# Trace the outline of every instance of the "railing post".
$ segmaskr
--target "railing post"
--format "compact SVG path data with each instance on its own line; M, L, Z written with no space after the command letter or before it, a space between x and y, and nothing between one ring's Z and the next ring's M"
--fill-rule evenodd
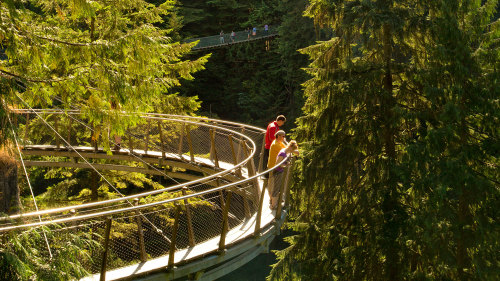
M129 138L129 153L131 154L135 153L133 151L133 146L134 144L133 139L133 135L130 133L128 134Z
M190 156L191 162L195 162L194 155L192 144L190 133L190 125L186 126L186 136L188 141Z
M106 277L107 256L108 252L109 244L109 238L111 230L112 223L112 219L108 217L106 220L105 239L104 244L104 248L101 266L100 279L100 281L105 281Z
M282 207L281 200L282 202L285 187L288 185L289 177L291 173L291 164L289 164L286 168L286 172L284 176L283 181L281 185L278 200L276 213L277 223L281 217Z
M175 260L176 243L179 221L180 211L180 207L177 202L175 202L175 206L176 210L175 213L175 217L172 234L172 238L170 242L169 256L168 263L168 267L169 269L173 268Z
M237 158L238 159L240 159L241 153L241 151L242 145L241 145L243 141L243 137L242 136L239 140L240 144L238 145ZM241 134L243 134L245 130L245 127L242 127L241 130Z
M138 231L138 239L140 258L141 262L145 262L147 260L147 256L145 248L144 235L142 224L142 220L140 212L136 209L136 220ZM139 199L135 197L134 202L134 206L138 206L139 202Z
M228 135L228 138L232 154L233 159L233 163L235 167L238 163L238 162L237 158L236 153L233 142L233 137L232 135ZM237 175L241 177L241 169L239 168L235 171Z
M287 208L289 207L290 193L290 182L291 172L287 175L287 179L285 187L285 197L284 204L285 208ZM295 163L295 157L292 157L290 164L290 169L292 169Z
M98 141L99 135L97 127L93 122L92 127L93 131L92 136L92 140L94 148L94 152L97 152L98 150Z
M54 119L55 117L54 123L55 135L56 145L56 149L60 150L60 139L57 133L59 132L59 121L58 114L54 114Z
M264 134L262 146L260 154L259 161L258 171L263 172L261 171L267 170L267 167L263 167L264 154L265 148L265 140L266 142L265 134Z
M225 205L226 203L224 199L223 190L219 190L220 200L221 206L221 210L224 210L226 205ZM218 176L216 179L216 186L219 187L221 186L220 179ZM226 222L226 227L227 225L227 220Z
M145 145L144 154L147 155L149 146L149 142L151 129L151 120L149 119L147 119L147 124L146 137L146 141Z
M263 187L261 192L258 206L257 210L255 228L254 235L255 237L259 237L260 233L260 227L262 214L262 210L264 201L265 193L267 186L267 184L263 184ZM271 171L270 177L272 176L272 172Z
M31 113L27 113L25 129L25 135L24 137L26 141L28 138L29 130L30 114Z
M225 249L225 241L228 230L229 229L228 224L228 215L232 194L232 192L229 188L227 191L228 193L223 211L223 215L222 228L221 235L219 243L219 253L223 253Z
M255 191L254 202L258 202L260 196L260 192L259 183L257 178L254 178L252 181ZM255 174L255 166L252 158L247 163L247 170L248 176L249 178L254 176ZM242 140L241 146L242 144L243 148L243 150L246 158L250 155L250 152L245 140Z
M160 145L162 157L162 159L166 159L165 151L164 147L163 138L163 132L161 124L161 120L158 120L158 125L159 135Z
M178 153L182 161L183 159L183 154L182 150L183 146L183 140L185 128L185 123L182 123L182 127L179 133L180 136L179 137L180 139L179 140Z
M217 150L215 144L215 129L211 128L213 129L210 129L210 139L211 141L210 158L213 159L214 163L215 163L215 167L220 168L217 154Z
M190 206L189 202L188 204L188 199L184 199L184 203L186 210L187 223L188 233L188 237L189 245L194 248L195 244L194 232L193 230L191 213ZM187 191L187 187L182 187L182 193L184 197L187 194L186 189Z
M68 128L68 137L67 141L70 146L71 144L72 128L72 123L73 119L71 117L69 113L68 115L69 119Z

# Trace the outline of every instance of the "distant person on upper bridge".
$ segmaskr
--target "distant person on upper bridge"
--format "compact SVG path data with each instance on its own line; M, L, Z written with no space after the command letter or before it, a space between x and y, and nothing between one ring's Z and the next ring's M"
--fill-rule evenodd
M257 28L255 27L253 27L252 34L254 36L258 35L257 34Z
M247 39L250 39L250 33L251 35L250 28L247 27L246 31L247 35Z
M264 155L263 162L264 166L262 167L267 167L268 164L269 152L271 145L275 138L276 133L279 131L281 126L283 126L286 121L286 119L284 115L280 115L276 118L277 119L269 124L268 125L266 130L265 139Z
M225 42L224 37L224 33L222 29L220 32L220 44L224 44Z
M234 31L234 29L231 33L231 42L234 43L235 42L236 34Z
M269 27L266 23L264 26L264 35L267 36L269 31Z

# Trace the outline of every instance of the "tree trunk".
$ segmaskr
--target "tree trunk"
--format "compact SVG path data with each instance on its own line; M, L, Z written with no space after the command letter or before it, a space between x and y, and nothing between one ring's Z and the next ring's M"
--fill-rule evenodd
M396 162L395 139L395 130L393 125L395 100L393 96L393 90L392 67L391 63L392 57L392 33L391 26L386 23L383 27L383 49L384 55L385 73L383 81L383 95L381 99L381 113L383 125L384 149L388 159L388 163L385 180L387 184L383 200L382 207L384 213L383 242L382 246L386 257L385 266L385 270L386 280L399 280L399 269L400 265L399 254L400 249L397 244L397 238L401 230L401 223L399 214L400 210L398 200L399 195L395 176L392 170Z
M0 213L4 213L11 214L17 212L21 206L20 197L20 191L18 187L17 180L17 176L18 170L16 160L7 155L3 153L0 153Z

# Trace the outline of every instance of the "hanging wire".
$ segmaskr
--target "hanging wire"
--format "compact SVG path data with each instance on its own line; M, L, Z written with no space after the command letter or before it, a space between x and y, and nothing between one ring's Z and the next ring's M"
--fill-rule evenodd
M36 114L38 118L44 122L46 126L50 128L62 141L66 143L66 145L72 149L86 164L90 166L90 168L94 170L105 182L117 192L120 196L125 197L125 195L120 192L114 185L110 183L108 179L103 175L84 157L63 137L47 122L32 108L31 108L27 102L23 100L20 96L16 94L17 98L19 98L32 112ZM152 223L149 219L144 216L143 216L146 221L152 225L154 229L168 241L171 241L163 234L162 230ZM126 200L130 206L134 207L134 205L128 200Z
M7 114L7 117L9 121L16 146L18 152L25 176L26 176L27 181L33 200L36 211L39 211L38 207L31 183L28 175L26 167L24 163L23 155L22 155L17 137L17 134L16 134L9 114ZM51 260L53 257L52 252L50 247L46 233L44 229L42 228L44 239L46 243L50 258ZM39 221L42 222L41 216L39 215L38 214ZM4 103L4 107L7 108L5 104L5 101L1 101Z

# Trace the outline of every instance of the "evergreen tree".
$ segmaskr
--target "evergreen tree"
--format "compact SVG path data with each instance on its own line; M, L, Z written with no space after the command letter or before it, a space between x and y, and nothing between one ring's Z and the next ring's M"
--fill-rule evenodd
M0 3L0 35L7 59L0 61L0 77L3 90L2 96L9 103L27 106L15 97L18 96L29 104L39 106L50 106L56 97L64 108L79 107L93 123L101 123L110 114L106 112L121 110L129 112L160 111L173 111L181 113L175 109L181 98L171 91L172 86L179 85L179 79L192 79L191 73L202 69L207 57L191 60L181 60L190 50L193 44L180 44L172 41L167 30L158 28L164 17L170 13L172 2L168 1L154 5L142 0L110 2L106 1L49 0L15 1L8 0ZM112 113L113 133L121 134L128 124L137 122L137 118L124 118ZM188 99L183 103L192 104L192 99Z
M291 246L279 254L280 260L271 273L272 280L495 280L498 276L498 234L498 212L491 208L498 205L499 84L498 75L499 49L496 43L499 33L498 22L491 22L498 1L344 1L311 0L307 12L318 26L330 26L336 34L334 38L303 49L313 60L308 72L314 77L305 84L305 114L298 122L297 133L305 152L298 168L293 194L295 222L290 225L299 233L289 239Z

